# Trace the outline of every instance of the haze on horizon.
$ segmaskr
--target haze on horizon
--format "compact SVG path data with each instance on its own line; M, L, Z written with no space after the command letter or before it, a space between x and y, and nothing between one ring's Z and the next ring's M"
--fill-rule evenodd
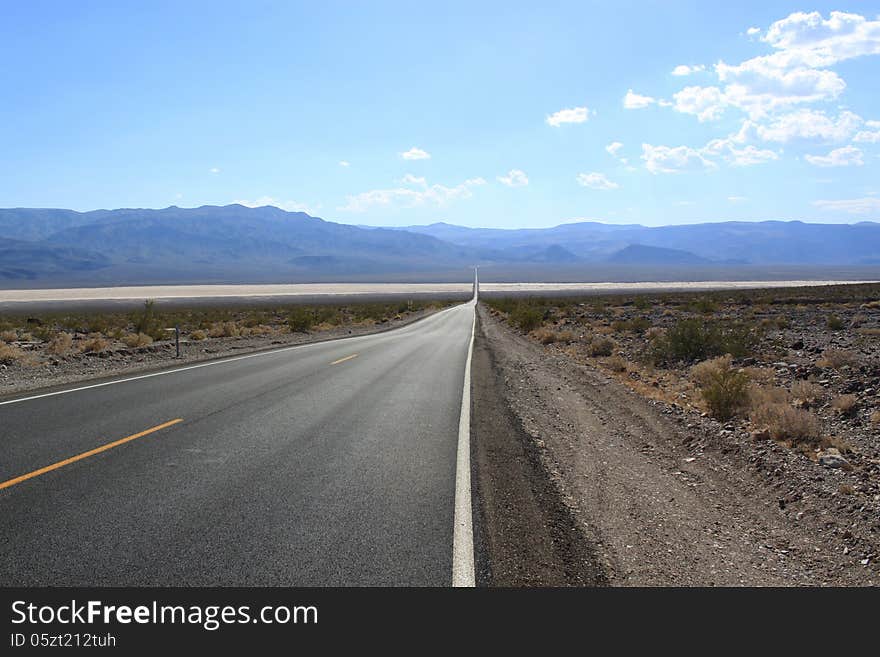
M115 208L220 205L272 205L354 225L403 226L442 222L471 227L536 228L585 221L652 226L738 220L792 220L846 224L880 219L880 107L875 82L880 71L880 3L745 2L704 11L703 3L679 1L651 7L645 3L573 3L445 3L443 11L407 3L265 3L257 7L229 2L153 3L143 8L106 2L83 4L40 2L12 5L0 30L0 54L8 64L0 74L6 93L0 112L0 207Z

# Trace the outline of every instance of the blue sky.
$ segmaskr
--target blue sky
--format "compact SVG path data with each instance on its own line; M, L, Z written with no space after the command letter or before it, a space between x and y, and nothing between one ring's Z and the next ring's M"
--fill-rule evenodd
M95 208L191 206L236 202L279 205L348 224L402 225L443 221L471 226L540 227L584 219L652 225L727 220L795 219L846 223L880 218L880 3L721 2L616 2L534 3L296 2L5 2L0 30L0 153L0 206Z

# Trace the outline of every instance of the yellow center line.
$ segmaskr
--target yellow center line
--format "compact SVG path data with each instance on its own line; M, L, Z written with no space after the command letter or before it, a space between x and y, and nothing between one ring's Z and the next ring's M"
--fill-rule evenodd
M347 356L332 362L331 365L335 365L355 358L358 357L358 354L354 354Z
M0 490L10 487L27 480L55 470L81 460L150 434L179 423L183 421L182 419L174 419L146 430L109 443L88 451L33 471L15 478L0 483Z

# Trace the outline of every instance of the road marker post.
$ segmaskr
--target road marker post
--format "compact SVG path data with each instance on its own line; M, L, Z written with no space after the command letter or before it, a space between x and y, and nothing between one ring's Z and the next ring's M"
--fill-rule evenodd
M180 333L179 324L174 327L164 329L167 331L174 331L175 333L176 358L181 358L180 347Z

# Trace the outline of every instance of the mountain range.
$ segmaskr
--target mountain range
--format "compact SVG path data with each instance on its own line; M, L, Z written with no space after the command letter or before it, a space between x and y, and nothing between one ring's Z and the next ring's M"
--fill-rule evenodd
M235 205L190 208L96 210L91 212L24 208L0 209L0 287L16 286L228 282L268 282L338 280L458 279L474 263L516 276L518 272L564 272L571 277L598 267L711 268L786 266L811 267L880 265L880 223L810 224L797 221L729 222L657 227L580 222L542 229L504 229L470 228L444 223L391 229L341 224L271 206L253 208Z

